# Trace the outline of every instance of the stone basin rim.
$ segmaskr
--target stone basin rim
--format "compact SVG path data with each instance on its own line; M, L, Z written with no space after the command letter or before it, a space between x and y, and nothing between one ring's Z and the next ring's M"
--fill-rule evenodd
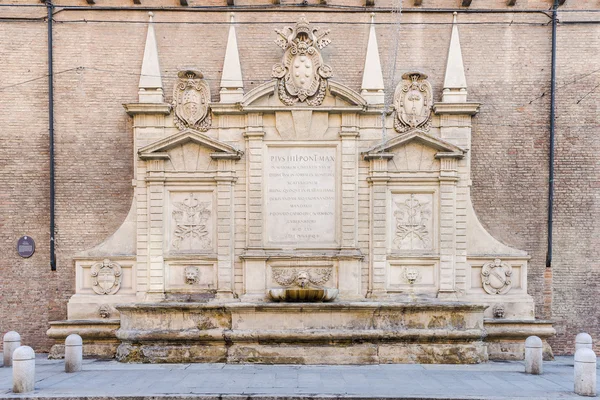
M285 309L326 310L333 310L360 309L367 310L390 309L411 309L420 310L453 309L465 311L483 311L489 307L489 304L483 303L472 303L450 302L441 301L437 302L423 302L419 303L405 302L344 302L336 301L334 302L305 302L299 303L284 302L246 303L242 302L220 303L197 303L177 302L143 303L116 304L115 308L120 311L151 310L149 309L160 310L183 309L190 310L194 309L235 310L276 310Z

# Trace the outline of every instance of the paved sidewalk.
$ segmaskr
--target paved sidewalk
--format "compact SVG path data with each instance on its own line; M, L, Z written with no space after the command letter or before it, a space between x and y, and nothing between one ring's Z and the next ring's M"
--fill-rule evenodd
M326 398L347 397L360 398L447 399L585 399L573 394L573 357L558 357L556 361L545 363L543 376L525 375L523 362L492 362L476 365L407 365L324 366L200 364L122 364L115 361L84 360L83 372L66 374L62 360L46 360L41 354L36 361L36 389L33 393L19 396L12 393L12 368L0 368L0 397L66 399L112 397L134 399L166 397L216 399L230 396L234 399L262 398L279 399L294 397Z

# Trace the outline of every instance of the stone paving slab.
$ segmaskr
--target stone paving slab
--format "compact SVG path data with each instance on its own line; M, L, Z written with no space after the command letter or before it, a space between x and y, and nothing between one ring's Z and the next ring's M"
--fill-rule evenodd
M573 393L573 357L558 357L556 361L544 363L544 375L538 376L524 374L524 362L492 362L475 365L432 365L410 364L350 366L336 366L198 364L126 364L103 360L84 360L83 371L69 374L64 372L64 363L60 360L47 360L41 354L36 360L36 384L34 393L19 395L12 394L12 368L0 368L0 398L87 400L113 398L123 400L157 400L161 399L184 400L261 400L354 399L464 399L473 400L526 399L530 400L563 399L585 399Z

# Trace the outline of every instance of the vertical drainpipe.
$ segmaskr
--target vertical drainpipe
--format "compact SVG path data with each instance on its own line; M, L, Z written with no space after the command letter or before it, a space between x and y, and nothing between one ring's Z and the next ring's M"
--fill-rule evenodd
M47 36L48 40L48 95L49 131L50 183L50 258L50 266L52 271L56 271L55 238L55 173L54 150L54 130L53 87L53 40L52 36L53 28L53 7L52 0L46 0L48 16L48 32Z
M553 226L554 181L555 137L555 102L556 80L556 52L557 30L557 12L559 0L554 0L552 11L552 40L551 63L551 83L550 116L549 161L549 183L548 188L549 192L548 201L548 218L547 227L548 233L547 235L548 239L547 248L546 267L550 269L552 261Z

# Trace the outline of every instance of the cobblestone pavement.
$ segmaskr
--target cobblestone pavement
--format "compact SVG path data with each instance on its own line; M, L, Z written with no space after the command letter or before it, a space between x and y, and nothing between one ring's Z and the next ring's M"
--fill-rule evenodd
M573 393L573 357L557 357L556 361L544 363L544 375L536 376L524 374L524 362L492 362L476 365L432 365L416 364L345 366L251 365L211 364L122 364L115 361L84 360L83 372L68 374L64 372L64 363L60 360L46 360L41 354L36 361L36 381L35 392L25 395L12 395L12 368L0 368L0 397L72 399L83 398L115 397L134 399L166 397L216 399L230 396L234 399L261 398L280 399L293 397L322 398L350 397L357 398L450 399L584 399Z

